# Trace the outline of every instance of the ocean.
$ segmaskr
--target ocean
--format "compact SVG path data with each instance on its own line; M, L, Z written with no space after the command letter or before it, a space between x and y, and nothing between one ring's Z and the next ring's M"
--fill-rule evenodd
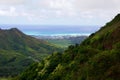
M31 35L47 35L45 36L54 35L90 35L92 33L97 32L95 31L99 30L100 26L80 26L76 25L78 26L74 25L69 25L71 26L67 25L10 25L2 24L4 25L0 25L0 28L3 29L17 28L26 34Z

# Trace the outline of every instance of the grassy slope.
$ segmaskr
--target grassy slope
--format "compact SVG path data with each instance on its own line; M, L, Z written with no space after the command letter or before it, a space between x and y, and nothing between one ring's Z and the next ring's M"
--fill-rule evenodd
M55 45L56 46L63 48L67 48L68 46L72 44L70 40L62 39L55 39L57 40L53 39L55 40L46 40L49 42Z
M0 80L12 80L12 78L0 78Z
M36 61L40 61L41 60L46 56L55 51L61 51L61 49L57 48L54 46L42 40L39 40L32 37L26 35L17 29L15 28L8 30L0 30L0 76L11 76L9 75L13 76L18 74L19 73L29 65L34 62Z
M119 80L120 76L120 36L116 34L120 34L120 30L118 22L119 24L120 22L120 15L118 15L113 21L109 23L111 25L107 25L93 35L93 34L88 38L80 45L70 46L69 47L64 53L64 54L59 53L55 53L50 56L49 56L40 63L36 63L32 65L24 72L15 79L22 80L34 80L32 79L41 80ZM108 47L107 42L111 42L109 46L111 47ZM112 32L108 35L105 35L110 31ZM107 30L108 28L109 30L109 31ZM103 45L104 44L106 45Z

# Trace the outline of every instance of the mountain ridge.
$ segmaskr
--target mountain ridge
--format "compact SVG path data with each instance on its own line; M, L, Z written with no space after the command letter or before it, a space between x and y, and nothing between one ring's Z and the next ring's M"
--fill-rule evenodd
M0 70L0 76L14 76L21 72L23 70L29 65L34 62L39 61L41 61L45 56L50 54L56 51L62 51L62 49L56 47L43 40L37 39L33 37L27 35L21 32L19 29L15 28L10 28L12 29L6 29L4 30L0 29L0 58L1 56L0 65L1 63Z

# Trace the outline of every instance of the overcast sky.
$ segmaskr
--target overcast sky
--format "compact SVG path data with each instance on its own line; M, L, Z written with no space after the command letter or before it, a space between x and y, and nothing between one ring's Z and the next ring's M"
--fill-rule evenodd
M26 24L49 25L104 25L105 23L109 21L116 15L120 12L120 0L0 0L0 24Z

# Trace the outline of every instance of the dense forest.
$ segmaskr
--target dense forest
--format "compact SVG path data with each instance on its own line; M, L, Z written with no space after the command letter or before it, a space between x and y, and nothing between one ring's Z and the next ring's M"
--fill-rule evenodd
M113 20L108 23L98 31L92 34L84 41L80 44L73 45L69 46L69 48L62 53L56 52L46 58L39 63L35 63L33 64L27 69L17 77L14 79L19 80L119 80L120 78L120 34L120 14L118 14Z

